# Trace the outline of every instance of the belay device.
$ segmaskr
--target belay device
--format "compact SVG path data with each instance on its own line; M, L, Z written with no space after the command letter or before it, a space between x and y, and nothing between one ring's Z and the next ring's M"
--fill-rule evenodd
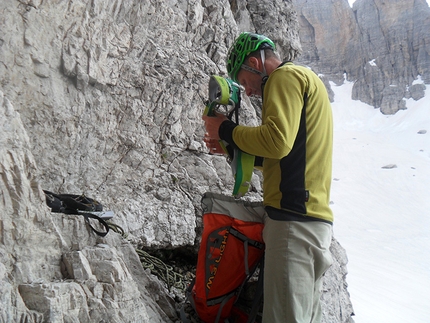
M240 95L240 86L231 80L217 75L212 75L209 81L209 98L206 102L205 109L203 115L210 116L215 116L215 112L224 114L231 120L234 112L236 121L234 122L238 123L238 118L241 98ZM223 149L230 159L230 163L235 181L233 192L234 197L242 197L247 193L250 186L251 179L254 166L255 156L246 153L238 149L229 149L228 143L221 141L220 144Z

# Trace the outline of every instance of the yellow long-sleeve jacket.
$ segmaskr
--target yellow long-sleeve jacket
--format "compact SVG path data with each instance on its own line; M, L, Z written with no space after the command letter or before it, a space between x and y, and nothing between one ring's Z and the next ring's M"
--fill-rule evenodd
M271 73L264 88L262 115L262 125L255 127L242 126L226 127L221 126L220 135L222 139L228 138L233 141L235 146L249 154L263 157L262 169L263 175L263 199L268 215L272 218L279 220L292 220L303 221L318 220L333 223L333 216L329 203L332 168L332 143L333 131L331 107L326 88L318 76L309 69L289 62L279 67Z

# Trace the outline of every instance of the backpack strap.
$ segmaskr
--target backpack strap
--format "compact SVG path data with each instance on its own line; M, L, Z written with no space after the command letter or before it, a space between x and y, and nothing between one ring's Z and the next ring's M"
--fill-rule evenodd
M219 321L221 318L221 314L225 304L234 296L238 294L240 290L237 289L226 295L219 297L215 299L207 300L207 302L206 302L209 306L221 303L218 310L214 323L219 323ZM239 288L242 289L242 288L243 287Z
M258 282L253 302L250 314L249 312L247 323L254 323L260 306L263 294L263 284L264 262L264 254L259 262L260 269L258 278ZM248 247L251 246L260 249L264 249L264 245L260 242L250 239L232 227L230 230L230 234L243 241L245 250L245 260L244 258L245 266L246 278L242 285L240 286L239 293L245 284L249 279L251 275L249 266L248 261ZM255 268L253 268L254 273Z
M188 300L193 310L196 311L196 308L194 300L192 296L192 290L195 284L195 276L185 291L185 296L186 300ZM191 323L191 320L188 319L186 314L185 309L186 302L184 302L181 308L180 312L180 316L182 323Z
M261 259L260 264L260 269L258 277L258 282L254 297L254 298L251 310L248 317L247 323L254 323L255 321L256 316L261 304L263 293L264 284L263 280L264 274L264 255Z
M185 302L181 307L180 311L180 315L181 321L183 323L188 323L192 322L187 318L185 311Z
M235 237L244 242L244 260L246 277L250 277L250 270L248 260L248 247L251 246L259 249L263 249L264 248L264 244L260 242L250 239L246 236L237 230L232 227L230 229L230 234Z

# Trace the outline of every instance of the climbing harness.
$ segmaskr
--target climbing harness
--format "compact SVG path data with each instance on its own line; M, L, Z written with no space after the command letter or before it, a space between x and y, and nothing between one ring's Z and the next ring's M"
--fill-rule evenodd
M44 190L46 198L46 203L53 213L58 213L78 215L82 215L84 217L87 224L96 234L103 237L106 236L109 231L109 227L105 220L109 219L113 216L113 212L103 212L103 207L101 203L91 198L87 197L83 194L82 195L66 194L56 194L46 190ZM90 219L96 219L105 229L105 231L99 231L92 225Z

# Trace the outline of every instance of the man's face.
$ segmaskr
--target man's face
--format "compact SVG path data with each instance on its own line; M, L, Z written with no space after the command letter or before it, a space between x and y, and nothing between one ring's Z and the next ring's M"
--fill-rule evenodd
M251 72L247 70L241 69L238 73L237 79L240 84L245 88L245 93L249 96L262 96L261 89L262 80L261 75ZM247 63L247 65L257 70L261 71L261 63L258 59L254 57L250 57Z
M261 85L262 81L261 76L255 73L242 69L241 69L238 74L237 78L240 85L241 85L245 88L245 92L247 96L262 96L261 89Z

